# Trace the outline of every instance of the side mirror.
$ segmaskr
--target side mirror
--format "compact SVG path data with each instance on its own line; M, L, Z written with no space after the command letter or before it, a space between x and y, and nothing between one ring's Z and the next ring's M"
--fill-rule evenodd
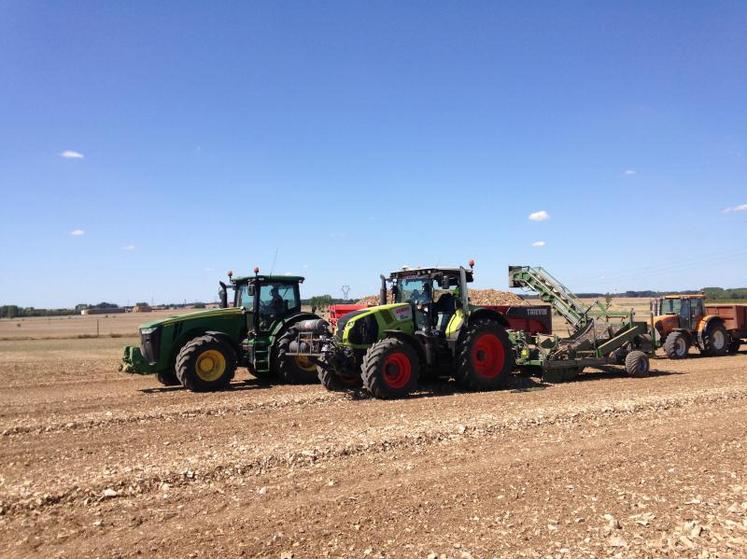
M220 300L220 308L228 308L227 295L227 287L224 282L219 282L220 286L218 293Z

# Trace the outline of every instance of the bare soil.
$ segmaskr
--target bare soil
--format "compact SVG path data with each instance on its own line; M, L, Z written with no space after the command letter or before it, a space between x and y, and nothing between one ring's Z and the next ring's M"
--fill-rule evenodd
M619 371L593 371L570 383L550 384L517 375L510 390L489 393L460 393L447 383L427 384L415 397L399 401L358 400L314 386L272 386L259 384L243 371L227 391L205 395L159 386L155 379L116 373L119 348L127 339L0 341L0 556L7 557L324 557L747 557L747 353L726 357L652 362L652 377L632 380Z

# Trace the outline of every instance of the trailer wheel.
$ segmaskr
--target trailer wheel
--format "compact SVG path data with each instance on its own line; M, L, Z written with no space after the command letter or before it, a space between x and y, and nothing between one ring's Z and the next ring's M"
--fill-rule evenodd
M481 319L469 326L457 353L457 363L456 380L460 385L473 390L489 390L501 388L506 384L513 366L513 353L510 341L504 328L491 319Z
M704 336L704 343L705 347L704 354L710 356L718 356L725 355L728 351L729 341L729 337L724 327L720 322L710 324Z
M650 368L650 364L648 356L641 351L635 350L628 354L625 359L625 368L627 372L631 377L638 378L648 376Z
M155 375L159 383L165 386L177 386L181 384L174 371L172 370L168 370L164 371L160 371Z
M209 334L195 338L182 347L177 357L175 366L176 374L182 385L192 391L199 392L223 389L229 384L235 373L237 362L235 352L218 338Z
M682 359L688 356L689 343L687 337L681 332L675 331L669 333L664 343L664 349L666 354L669 359Z
M277 343L275 361L278 378L283 382L289 384L307 384L316 383L318 379L316 365L307 358L302 356L296 356L288 355L291 342L296 339L297 332L292 328L282 335Z
M384 399L400 398L408 395L417 385L419 369L419 362L417 354L410 344L398 338L384 338L371 346L365 354L362 365L362 379L363 385L374 397Z
M737 339L730 342L728 350L729 354L734 354L738 353L741 346L741 340Z

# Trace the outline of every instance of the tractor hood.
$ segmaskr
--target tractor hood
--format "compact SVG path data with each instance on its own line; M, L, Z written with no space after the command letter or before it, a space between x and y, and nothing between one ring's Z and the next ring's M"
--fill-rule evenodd
M141 324L139 327L140 329L156 327L201 320L233 317L242 315L243 309L239 307L231 307L229 308L223 308L197 311L173 316Z
M336 331L336 335L339 340L354 347L360 347L374 342L379 338L379 334L387 330L396 330L410 333L414 331L413 309L409 303L396 303L371 307L351 312L339 318Z

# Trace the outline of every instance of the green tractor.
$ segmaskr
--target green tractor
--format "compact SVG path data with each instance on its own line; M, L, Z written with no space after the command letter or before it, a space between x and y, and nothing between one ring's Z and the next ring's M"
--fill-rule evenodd
M315 331L305 331L301 326L296 340L290 347L291 355L307 357L317 363L319 377L323 385L330 390L341 390L361 386L374 397L386 399L404 397L415 389L419 379L428 376L454 377L461 386L475 390L498 389L506 384L513 366L513 353L507 330L509 325L505 317L494 310L470 306L467 284L473 281L473 260L468 268L433 268L402 269L382 278L380 305L352 312L339 319L335 334L319 332L319 324L308 323ZM388 285L391 289L393 303L387 304Z
M317 382L316 366L303 356L288 356L288 346L295 338L294 325L319 318L314 314L302 312L299 287L305 278L296 276L261 275L256 267L254 276L235 277L229 272L229 286L220 281L221 308L195 312L146 323L139 327L140 346L125 346L120 371L137 374L154 374L163 385L182 385L193 391L207 391L225 388L230 383L238 366L247 367L250 373L259 379L276 378L282 382L295 384ZM234 290L233 305L228 305L228 288Z

